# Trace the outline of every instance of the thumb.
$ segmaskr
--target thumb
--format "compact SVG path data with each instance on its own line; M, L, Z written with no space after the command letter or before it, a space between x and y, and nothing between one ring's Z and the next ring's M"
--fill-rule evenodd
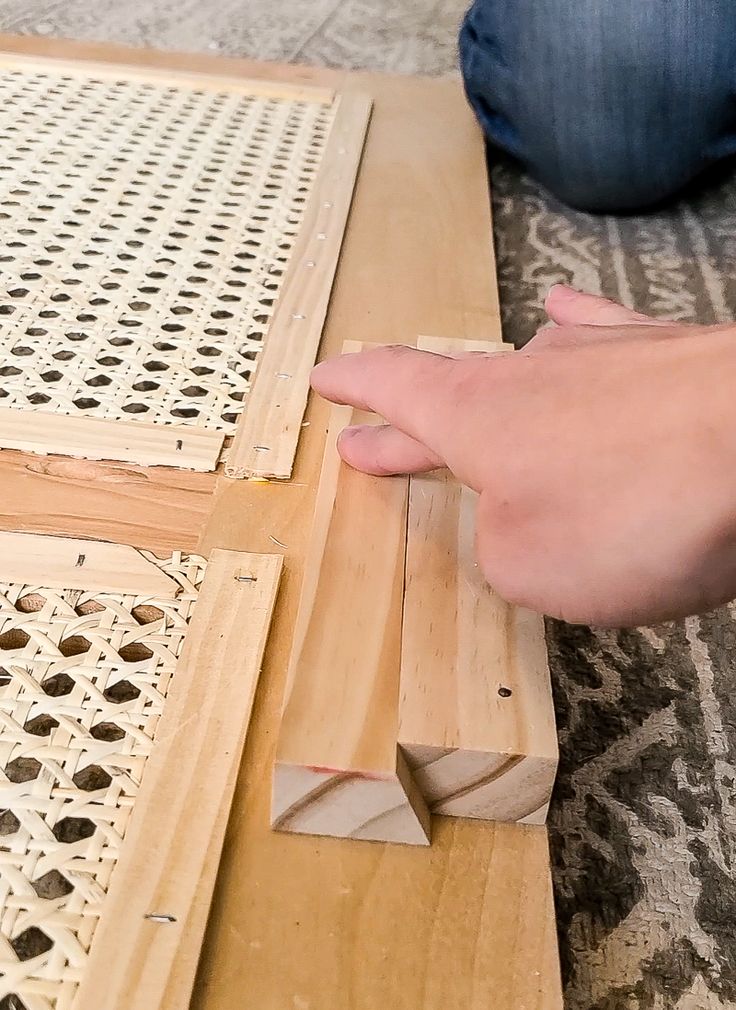
M557 284L550 289L545 302L545 308L550 319L559 326L580 325L605 326L615 326L636 324L669 325L666 321L656 319L635 311L603 297L580 292L568 286Z

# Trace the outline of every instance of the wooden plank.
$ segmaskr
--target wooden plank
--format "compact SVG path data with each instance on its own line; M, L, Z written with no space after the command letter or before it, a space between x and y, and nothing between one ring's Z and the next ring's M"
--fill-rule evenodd
M49 588L54 588L169 597L175 597L179 587L174 581L131 546L87 540L4 532L0 534L0 581L42 585Z
M372 107L371 99L365 95L351 94L339 98L335 119L297 242L292 252L289 268L259 361L255 379L225 467L226 475L233 477L287 478L291 475L309 390L309 374L314 363L322 332Z
M192 1002L192 1010L228 1010L242 1003L247 978L247 1001L265 1009L299 1006L407 1010L559 1010L562 1006L546 830L536 827L437 817L430 849L304 836L269 830L271 769L328 414L326 403L311 399L292 481L286 484L222 480L200 550L207 554L213 546L256 551L276 551L271 536L285 544L287 563L239 776ZM338 353L346 333L368 342L402 341L418 333L445 333L500 340L483 143L457 82L384 76L192 54L160 53L117 46L4 36L0 47L77 59L111 60L184 72L195 69L372 93L376 103L325 328L322 355ZM110 537L117 522L128 540L154 548L157 540L175 547L178 531L189 540L200 525L212 475L56 460L52 472L31 469L14 453L0 453L3 484L2 522L25 521L23 501L33 503L31 521L52 532L84 523ZM172 984L171 1009L185 1006ZM43 498L54 503L50 517L42 517Z
M399 663L406 527L407 478L377 478L358 473L341 462L336 445L338 434L350 423L380 423L376 415L337 405L332 409L294 637L273 780L272 826L282 830L365 839L428 844L428 814L396 752Z
M398 738L416 782L433 813L544 824L557 767L558 749L542 616L509 605L487 585L478 568L474 547L476 494L458 484L447 472L411 477L410 491ZM506 344L420 336L419 348L448 355L513 350Z
M170 466L199 471L211 471L216 468L224 440L223 432L186 425L161 425L142 422L128 422L81 416L51 414L40 411L27 411L11 408L0 408L0 448L19 450L35 454L58 454L94 460L112 460L152 466Z
M110 886L75 1005L77 1010L149 1010L160 1005L176 963L180 944L188 955L190 942L183 928L203 930L204 896L214 887L212 854L222 847L222 808L229 806L234 778L231 772L241 758L238 748L248 724L283 561L278 555L251 555L215 550L212 554L141 787L126 836L126 842ZM199 922L191 921L194 908L200 909Z
M88 537L120 541L163 553L177 549L194 550L212 506L216 479L215 473L203 473L160 467L143 467L130 464L93 462L56 456L39 457L4 449L0 454L3 493L0 497L0 529Z
M63 74L70 77L106 80L134 80L173 87L179 86L210 91L237 93L261 97L330 104L335 96L329 88L230 76L225 74L211 74L195 71L178 73L159 68L94 61L82 62L53 57L26 55L16 52L0 52L0 70Z
M474 548L476 495L444 472L411 478L398 737L417 785L433 813L543 824L556 772L558 751L542 616L509 605L485 583L477 565Z

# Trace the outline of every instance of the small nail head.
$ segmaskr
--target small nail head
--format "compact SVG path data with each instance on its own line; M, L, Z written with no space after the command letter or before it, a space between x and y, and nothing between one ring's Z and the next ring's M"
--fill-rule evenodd
M498 695L502 698L508 698L512 696L512 690L504 686L500 686L498 690Z
M321 241L326 239L326 234L322 232L321 232L317 234L316 238Z
M270 447L256 445L254 446L253 447L254 451L261 452L266 452L270 451Z
M292 318L296 320L302 320L306 318L305 314L301 313L292 313Z
M175 923L177 920L175 916L167 913L148 913L143 915L145 919L158 923Z

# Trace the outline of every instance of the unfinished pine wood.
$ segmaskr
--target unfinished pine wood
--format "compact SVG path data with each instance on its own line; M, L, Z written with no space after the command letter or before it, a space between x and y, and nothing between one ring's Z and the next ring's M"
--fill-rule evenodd
M269 331L269 336L249 400L249 407L242 419L226 464L226 475L233 477L287 478L291 475L309 390L309 374L314 362L322 332L373 102L365 95L351 94L340 97L328 144L298 241L294 249L287 279Z
M234 782L232 771L239 761L242 741L248 724L283 561L278 555L252 555L216 550L211 553L207 572L134 810L121 856L105 902L74 1010L148 1010L160 1006L176 964L180 944L188 956L190 939L185 930L203 931L206 914L201 901L212 893L215 866L210 856L222 847L224 823L219 813L230 804Z
M207 554L213 546L273 552L272 535L285 544L287 564L238 781L191 1010L231 1010L242 1003L246 979L248 1000L263 1009L296 1006L408 1010L560 1010L561 1000L546 832L543 828L436 817L431 848L302 836L269 830L271 775L287 667L328 416L326 404L312 398L291 483L222 480L201 548ZM346 333L367 341L401 341L418 333L445 333L480 338L500 334L489 242L488 194L482 141L457 82L367 75L207 56L133 50L115 46L5 36L0 46L76 59L112 60L186 73L192 69L371 93L376 100L361 171L327 318L322 355L338 353ZM0 454L3 483L2 522L31 521L49 530L78 532L81 524L110 537L116 525L135 543L175 545L179 529L190 544L203 520L210 475L55 459L46 461L10 452ZM189 983L172 978L166 1010L183 1010ZM42 515L43 500L54 501L50 515ZM33 515L24 517L23 502L32 502Z
M0 563L3 581L34 583L52 588L173 597L177 594L179 586L155 563L129 545L62 537L46 537L20 533L0 532Z
M410 491L398 738L416 783L433 813L540 824L545 820L558 760L557 739L542 616L509 605L484 581L474 551L476 494L460 485L446 472L411 477ZM512 350L507 345L421 336L419 348L449 355Z
M0 446L46 456L50 451L67 456L92 460L112 460L152 466L163 465L198 471L210 471L216 468L225 436L223 432L180 425L165 425L65 415L50 417L47 413L29 412L11 408L0 408Z
M113 462L100 463L57 456L36 456L5 449L0 455L3 493L0 497L0 526L3 530L55 534L117 540L161 553L177 549L194 550L211 509L216 480L215 474L170 468L140 466Z
M487 585L476 563L474 545L476 496L445 472L411 478L398 737L417 785L433 813L543 824L556 772L558 751L542 617L508 604Z
M407 478L377 478L358 473L341 462L336 446L337 437L348 423L379 423L377 416L345 406L334 406L331 414L289 670L273 780L272 826L280 830L427 845L429 829L428 813L396 751L399 658L406 527ZM360 349L349 342L345 350Z

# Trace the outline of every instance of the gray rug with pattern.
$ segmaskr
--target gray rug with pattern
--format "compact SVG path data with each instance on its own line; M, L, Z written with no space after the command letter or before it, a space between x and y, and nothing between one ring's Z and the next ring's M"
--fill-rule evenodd
M669 626L615 634L549 622L548 634L559 721L562 765L550 820L556 897L568 1010L722 1010L736 1007L736 886L733 867L736 850L736 670L736 608ZM663 316L704 321L730 319L736 295L736 182L725 177L667 210L637 218L593 217L564 209L508 162L493 168L495 224L506 338L522 345L541 321L540 305L548 286L560 279ZM414 73L455 74L455 40L463 0L72 0L0 0L0 30L124 42L129 44Z

